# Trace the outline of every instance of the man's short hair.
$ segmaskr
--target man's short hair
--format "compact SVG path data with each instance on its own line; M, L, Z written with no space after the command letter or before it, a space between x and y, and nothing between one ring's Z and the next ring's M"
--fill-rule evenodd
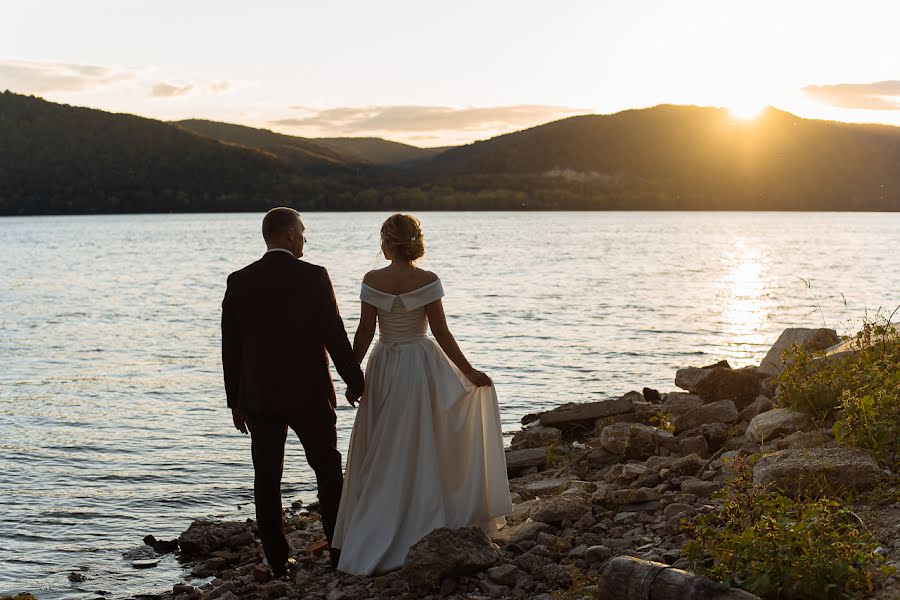
M266 214L262 223L262 233L264 238L267 242L280 233L296 223L300 221L300 214L292 208L286 207L279 207L269 210Z

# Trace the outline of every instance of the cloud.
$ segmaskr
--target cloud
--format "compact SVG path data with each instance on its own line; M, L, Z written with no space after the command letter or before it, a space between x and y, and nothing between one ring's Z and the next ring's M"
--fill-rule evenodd
M29 93L66 92L79 92L132 79L136 76L136 71L92 65L13 59L0 59L0 89L9 89Z
M271 124L285 127L324 130L335 134L356 135L376 133L400 133L419 138L431 136L415 135L425 133L454 132L509 131L532 126L567 116L589 112L584 110L568 107L541 105L522 105L457 108L437 106L397 105L398 106L341 107L320 110L299 106L290 107L305 114L301 116L276 120Z
M219 81L211 83L208 87L208 89L211 93L218 94L222 94L226 93L232 89L233 83L229 81Z
M178 97L188 95L195 89L195 85L191 83L180 85L161 82L154 85L151 90L151 96L164 98L169 97Z
M846 108L873 110L900 110L900 80L887 80L878 82L859 84L848 83L827 85L811 85L804 87L803 91L820 101L830 105Z

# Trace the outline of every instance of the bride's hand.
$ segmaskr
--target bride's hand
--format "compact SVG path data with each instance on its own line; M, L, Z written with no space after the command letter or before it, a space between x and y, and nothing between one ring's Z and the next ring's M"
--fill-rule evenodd
M492 381L488 375L476 369L472 369L464 374L470 382L478 387L492 386Z

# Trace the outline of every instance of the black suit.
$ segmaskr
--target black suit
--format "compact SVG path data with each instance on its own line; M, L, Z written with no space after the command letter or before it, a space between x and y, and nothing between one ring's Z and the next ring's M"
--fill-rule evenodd
M307 460L316 474L322 519L327 539L331 542L342 486L341 456L336 447L335 391L329 371L328 354L332 356L339 374L351 390L361 391L364 383L363 374L353 355L334 296L332 285L325 268L297 260L286 252L274 251L248 266L230 275L222 307L222 357L228 407L246 412L252 440L252 451L255 476L254 488L258 527L266 555L273 568L279 569L288 558L288 545L283 532L280 488L287 428L293 428L303 445Z

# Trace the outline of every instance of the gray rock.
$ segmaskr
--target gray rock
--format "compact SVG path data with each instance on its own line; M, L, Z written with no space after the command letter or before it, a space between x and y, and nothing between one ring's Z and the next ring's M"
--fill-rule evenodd
M663 405L663 412L672 415L680 414L699 407L703 405L703 402L699 395L681 392L671 392L666 395Z
M675 385L680 388L693 393L699 383L709 375L714 368L720 367L731 368L726 361L721 361L715 364L702 367L689 367L676 370Z
M443 579L482 571L493 565L499 558L499 552L481 528L474 526L461 529L440 528L433 531L417 542L408 551L402 571L403 577L414 590L425 591L438 586Z
M571 484L571 480L567 478L548 478L528 483L523 487L530 493L535 496L541 497L549 495L556 495L568 489Z
M615 423L602 429L600 436L600 441L603 448L611 453L632 458L646 458L656 453L661 445L673 445L672 434L654 427L638 423Z
M612 551L607 546L601 545L595 545L587 548L584 557L587 562L595 565L603 562L609 559L612 555Z
M638 488L636 489L627 488L609 492L607 498L610 503L617 504L624 504L641 503L650 501L659 500L659 492L651 488Z
M684 455L695 453L701 457L705 457L709 456L709 446L705 437L701 435L695 436L685 437L679 440L679 451Z
M521 572L514 564L504 564L488 569L487 573L489 578L498 584L510 586L510 585L514 585Z
M546 427L538 425L530 428L521 430L515 433L511 442L511 447L517 449L546 447L560 442L562 434L561 430L553 427Z
M818 329L796 328L789 328L783 332L761 362L759 370L767 376L773 376L779 374L783 369L782 353L796 344L810 351L824 350L838 343L839 339L835 331L831 329L822 328Z
M683 503L675 502L666 506L663 510L663 515L666 520L670 519L678 515L691 515L694 511L693 506Z
M863 491L873 487L881 480L881 471L871 454L862 450L837 447L833 448L789 449L765 455L755 463L753 471L754 484L773 487L791 496L804 495L835 494L850 491Z
M755 400L741 411L739 417L739 421L750 421L759 414L771 410L774 406L773 401L766 396L760 394Z
M672 422L677 433L706 424L715 423L730 423L738 420L739 413L733 401L729 400L720 400L672 417Z
M541 467L545 465L547 460L547 452L545 448L530 448L528 449L512 450L506 452L506 459L507 471L511 473L517 472L529 467Z
M242 534L249 534L253 540L249 525L243 522L229 521L218 522L199 519L192 522L188 529L179 536L178 542L182 552L182 558L193 559L209 555L213 551L235 548L234 540L242 541L247 538Z
M552 426L563 427L569 425L595 421L600 418L631 412L633 408L632 401L643 401L643 396L637 392L632 392L617 399L563 406L548 412L540 413L540 424L544 426Z
M809 418L805 413L797 412L787 408L777 408L759 414L750 421L746 434L749 438L758 443L763 443L779 436L792 433L801 429L809 423Z
M540 501L531 517L533 521L551 524L557 524L565 521L576 522L584 515L591 512L591 502L582 494L573 494L546 498Z
M653 512L659 510L660 506L660 501L650 501L628 504L621 506L619 510L624 513L635 512Z
M500 539L509 544L519 544L525 541L533 539L540 533L551 528L546 523L530 520L519 525L502 529L499 534Z
M232 582L225 582L206 593L205 598L209 600L213 600L221 597L228 593L236 594L237 590L235 586Z
M700 380L693 391L698 394L706 401L712 401L726 399L749 402L756 398L761 392L761 382L766 376L753 367L747 367L740 369L717 367L710 370L709 374Z
M689 494L693 494L699 497L708 497L714 492L722 488L724 484L722 482L710 481L706 481L695 478L689 478L681 483L681 491Z

